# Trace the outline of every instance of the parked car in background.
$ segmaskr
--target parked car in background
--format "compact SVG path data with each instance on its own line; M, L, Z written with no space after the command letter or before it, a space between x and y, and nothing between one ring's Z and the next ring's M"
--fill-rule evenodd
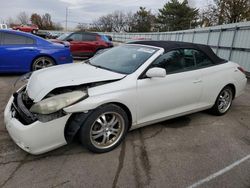
M64 43L64 41L68 41L70 44L70 49L73 56L73 57L80 58L92 57L97 51L107 48L113 47L113 43L104 35L100 35L96 33L84 32L74 32L70 33L66 33L62 35L56 39L50 41L57 43Z
M34 35L27 33L11 30L0 30L0 73L7 72L26 72L38 70L47 67L61 64L72 63L72 57L69 49L69 45L55 44Z
M40 154L55 149L72 141L78 135L81 143L90 150L98 153L107 152L118 146L124 139L128 131L137 128L169 119L208 109L216 115L222 115L228 112L234 98L243 93L247 80L242 68L236 63L219 58L208 46L189 43L169 41L141 41L118 46L96 56L83 63L52 67L45 70L35 71L31 76L28 83L11 96L4 113L6 127L13 140L24 150L33 154Z
M29 32L35 34L37 33L39 29L37 25L32 24L29 24L25 25L21 25L12 27L13 30L17 30L25 32Z
M7 24L0 24L0 29L8 29L8 28Z
M55 39L59 37L59 36L63 34L62 32L58 31L52 31L40 30L34 35L36 35L45 39Z
M108 41L112 41L113 40L111 36L109 35L104 35L110 40Z
M59 32L53 31L48 31L47 34L46 38L49 39L55 39L62 35L62 32L58 31Z

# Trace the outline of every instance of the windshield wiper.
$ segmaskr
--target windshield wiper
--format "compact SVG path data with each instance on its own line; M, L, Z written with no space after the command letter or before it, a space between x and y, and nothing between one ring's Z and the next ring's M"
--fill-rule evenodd
M99 68L112 71L114 72L116 72L111 69L98 65L89 64L98 68Z
M116 73L125 74L124 72L115 71L115 70L105 67L104 67L100 65L96 65L91 63L89 59L83 62L90 65L91 65L97 68L101 68L102 69L111 71Z

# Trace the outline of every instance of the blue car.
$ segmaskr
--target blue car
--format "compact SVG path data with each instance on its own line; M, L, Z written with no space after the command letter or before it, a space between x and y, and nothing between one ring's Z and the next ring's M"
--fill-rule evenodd
M58 44L47 41L37 36L27 33L17 31L9 30L0 30L0 73L19 72L21 73L38 70L43 68L48 67L55 65L71 63L73 62L72 56L69 47L69 43L62 44Z

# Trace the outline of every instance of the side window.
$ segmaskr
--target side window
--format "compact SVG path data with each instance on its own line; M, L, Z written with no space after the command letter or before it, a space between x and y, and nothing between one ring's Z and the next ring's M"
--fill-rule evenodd
M1 40L1 44L4 45L22 45L33 44L35 43L33 39L28 37L18 35L7 33L2 33Z
M194 51L193 49L183 49L185 63L185 67L188 68L188 67L193 68L194 68L195 64L195 60Z
M83 41L96 41L96 35L94 35L84 34L83 37Z
M151 66L154 67L158 67L166 69L167 74L177 73L178 72L182 72L194 69L195 65L194 58L189 54L185 54L185 50L181 49L182 50L174 50L166 53L159 57Z
M26 44L34 44L34 40L30 38L27 37L26 40Z
M199 68L206 67L214 65L214 63L209 59L207 55L200 51L196 50L194 50L194 54L196 62L196 67Z
M74 41L82 41L82 34L78 33L75 33L68 37L68 38L72 39Z

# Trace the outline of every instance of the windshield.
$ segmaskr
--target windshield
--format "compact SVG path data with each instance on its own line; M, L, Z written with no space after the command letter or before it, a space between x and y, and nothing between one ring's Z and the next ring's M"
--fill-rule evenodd
M56 39L60 40L64 40L72 33L65 33L63 34Z
M134 72L136 70L148 59L159 49L149 47L130 45L123 45L111 49L104 52L99 55L94 57L89 60L89 63L94 66L109 70L120 73L125 74L130 74Z
M107 36L103 35L101 35L101 38L106 42L110 43L111 42L108 38Z

